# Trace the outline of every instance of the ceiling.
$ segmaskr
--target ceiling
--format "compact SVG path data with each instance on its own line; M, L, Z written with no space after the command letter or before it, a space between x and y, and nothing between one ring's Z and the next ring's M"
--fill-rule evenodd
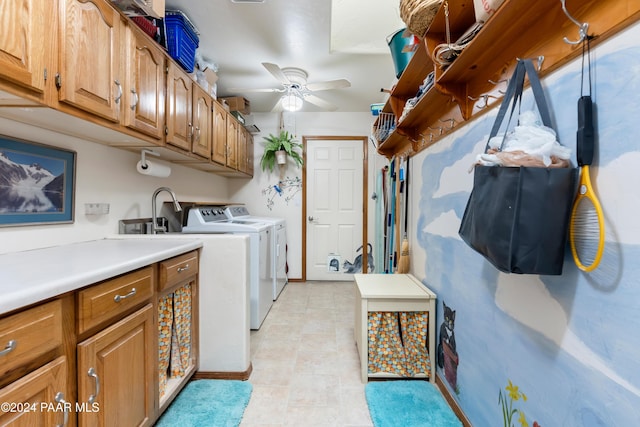
M399 0L375 0L375 5L369 0L266 0L262 3L237 3L230 0L166 0L166 9L171 10L179 9L185 13L200 33L199 52L205 60L218 66L218 97L231 96L243 96L251 102L251 112L270 112L281 96L277 93L231 92L228 88L283 88L280 84L260 63L267 62L284 67L297 67L307 71L309 83L340 79L348 79L352 87L314 92L316 96L335 105L339 112L368 112L372 103L384 102L386 95L379 89L388 88L396 81L394 67L386 38L404 26L399 17ZM325 111L305 101L302 112Z

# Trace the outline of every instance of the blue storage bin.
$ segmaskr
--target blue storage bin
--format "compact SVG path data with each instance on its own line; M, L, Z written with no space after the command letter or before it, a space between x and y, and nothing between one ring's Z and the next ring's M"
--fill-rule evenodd
M195 51L199 44L199 38L196 31L186 17L180 12L167 12L165 16L165 21L167 44L169 55L174 59L189 73L193 72L195 63Z

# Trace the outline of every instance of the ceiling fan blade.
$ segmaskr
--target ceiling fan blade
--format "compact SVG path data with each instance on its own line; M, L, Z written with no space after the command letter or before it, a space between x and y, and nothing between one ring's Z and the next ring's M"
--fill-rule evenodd
M262 64L280 83L284 85L288 85L291 84L290 80L289 80L278 65L271 63L263 62Z
M310 83L306 85L307 89L311 91L317 91L328 90L333 89L346 88L351 86L351 84L348 80L344 79L338 79L336 80L326 81L324 82Z
M307 101L310 103L329 111L333 111L337 110L338 107L314 95L310 94L304 97L305 101Z
M234 92L238 93L251 92L274 93L280 93L284 92L284 89L270 88L229 88L228 87L227 92Z

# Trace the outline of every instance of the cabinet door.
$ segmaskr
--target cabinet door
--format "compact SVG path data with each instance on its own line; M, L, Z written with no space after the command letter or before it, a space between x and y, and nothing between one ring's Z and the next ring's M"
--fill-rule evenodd
M254 143L253 136L248 130L246 134L247 138L247 149L246 147L247 155L247 171L246 171L249 176L253 177L254 173Z
M157 139L161 139L164 133L165 91L165 55L149 38L137 31L127 28L127 82L125 92L124 120L127 127L137 130Z
M227 153L226 149L227 137L227 113L220 103L214 101L213 110L213 149L212 160L217 163L224 165L226 164L226 159Z
M66 358L63 356L28 374L0 390L0 402L18 404L23 406L8 409L15 409L10 412L3 409L0 413L0 426L48 426L67 425L68 420L71 415L70 411L75 408L74 402L67 402L73 406L63 409L66 401L67 375Z
M50 24L46 22L47 14L50 6L48 2L36 0L18 0L10 1L0 1L0 74L5 78L24 87L31 89L39 93L43 93L45 86L44 74L45 64L45 56L47 52L45 40L46 28L50 28Z
M239 124L232 116L228 115L227 118L227 159L226 166L233 169L238 169L238 157L237 148L238 130Z
M242 172L246 173L247 169L247 165L246 146L247 140L245 130L242 125L238 125L237 138L237 169Z
M148 304L138 311L82 342L78 346L77 352L78 362L78 402L87 405L97 402L100 410L96 412L79 412L78 417L78 424L82 426L136 426L149 425L154 416L154 360L156 353L154 337L155 324L152 305Z
M123 91L120 59L121 55L120 34L122 25L119 13L104 0L60 0L60 59L59 100L117 123L120 117L120 107Z
M193 122L194 128L193 133L192 152L204 157L208 160L211 158L212 150L212 99L198 84L193 84Z
M172 61L168 61L167 90L167 131L166 142L172 145L191 152L191 137L193 129L192 116L192 87L193 83L189 76L184 72Z

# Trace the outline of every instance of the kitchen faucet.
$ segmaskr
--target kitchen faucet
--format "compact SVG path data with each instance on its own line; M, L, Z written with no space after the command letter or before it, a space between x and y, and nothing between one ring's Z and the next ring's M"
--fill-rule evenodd
M162 227L158 227L157 222L156 201L157 197L160 192L164 191L168 192L171 196L173 201L174 207L175 212L183 211L178 201L174 192L170 188L166 187L161 187L156 189L152 197L152 223L151 230L152 234L163 233L167 231Z

